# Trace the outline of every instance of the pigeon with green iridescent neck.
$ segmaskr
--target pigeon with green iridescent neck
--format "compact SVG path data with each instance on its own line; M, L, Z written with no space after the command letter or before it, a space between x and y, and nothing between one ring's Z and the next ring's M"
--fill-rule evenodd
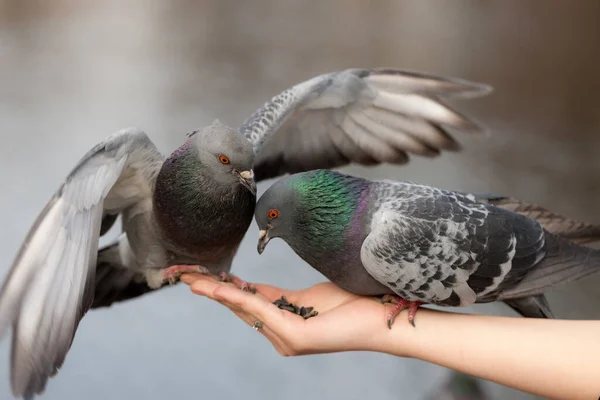
M91 308L105 307L117 302L137 297L177 281L182 273L195 271L220 275L246 289L249 285L228 273L240 243L251 222L255 204L255 181L293 172L351 164L372 165L386 162L400 164L407 161L407 153L433 157L445 149L457 149L456 141L445 129L479 133L478 126L443 103L441 98L482 96L490 91L489 86L463 81L389 69L351 69L318 76L287 89L264 104L236 130L218 122L192 133L166 160L144 132L134 128L119 131L91 149L70 173L33 224L0 290L0 335L12 324L11 384L14 395L30 398L44 390L49 377L55 375L65 359L81 318ZM98 250L98 239L109 230L119 216L122 221L122 234L113 244Z
M389 328L400 311L409 307L408 319L413 325L417 308L423 304L446 306L467 306L477 303L503 301L526 317L553 318L552 313L544 295L545 291L558 284L575 281L600 270L600 251L582 246L560 235L560 231L576 239L588 234L597 235L598 229L562 218L563 226L581 226L583 236L572 229L558 229L557 234L549 232L541 223L520 213L492 205L501 197L469 195L406 182L372 181L328 170L317 170L289 176L272 185L259 200L254 214L260 230L258 250L261 254L271 238L281 238L304 260L336 285L358 295L381 296L382 300L397 303L387 318ZM549 227L561 217L546 218Z

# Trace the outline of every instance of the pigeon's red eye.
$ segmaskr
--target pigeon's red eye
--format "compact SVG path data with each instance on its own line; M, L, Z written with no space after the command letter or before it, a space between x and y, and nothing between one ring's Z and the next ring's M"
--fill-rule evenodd
M220 155L219 157L219 161L223 164L229 164L230 162L229 158L228 157L224 155Z
M272 209L268 211L268 216L270 219L274 219L278 217L279 213L279 211L275 209Z

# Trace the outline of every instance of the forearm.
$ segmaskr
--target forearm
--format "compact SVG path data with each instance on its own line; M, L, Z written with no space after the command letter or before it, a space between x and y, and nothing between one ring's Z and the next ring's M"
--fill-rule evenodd
M380 331L380 340L376 350L403 356L409 356L450 368L524 391L550 398L589 399L600 399L600 321L570 321L496 317L447 313L424 309L417 311L416 329L406 323L404 316L399 316L392 330Z

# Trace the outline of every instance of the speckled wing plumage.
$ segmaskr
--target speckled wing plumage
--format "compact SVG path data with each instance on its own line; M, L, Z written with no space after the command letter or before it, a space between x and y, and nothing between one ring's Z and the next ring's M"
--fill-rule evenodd
M125 129L114 134L92 149L72 171L38 217L22 245L0 292L0 334L4 334L9 325L13 325L13 339L11 363L11 382L14 395L29 398L43 390L49 377L54 375L62 364L69 349L80 320L92 304L98 241L101 231L105 232L114 221L114 217L106 216L102 230L103 215L116 214L125 209L138 206L141 213L153 189L153 183L162 161L162 156L144 133L135 129Z
M475 303L540 295L548 286L568 277L559 272L561 268L570 269L574 279L582 274L573 272L575 261L582 262L589 258L584 249L549 233L536 221L506 210L474 201L472 196L406 183L378 182L376 186L376 199L369 233L361 249L361 260L366 270L377 280L407 300L447 306L465 306ZM576 252L563 255L569 248ZM546 260L551 255L555 260Z
M391 69L350 69L318 76L295 86L274 97L245 121L240 130L253 144L256 158L254 169L257 180L269 178L284 174L322 168L334 168L353 162L365 165L372 165L385 162L399 164L407 162L407 152L431 157L446 149L458 149L458 144L444 128L448 127L464 131L480 132L481 128L443 103L441 97L473 97L485 95L492 89L488 86L457 79L451 79Z

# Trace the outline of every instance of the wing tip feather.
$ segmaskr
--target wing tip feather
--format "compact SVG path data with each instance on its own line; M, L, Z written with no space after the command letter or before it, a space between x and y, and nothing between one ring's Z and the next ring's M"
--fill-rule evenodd
M383 89L394 80L398 83L403 79L405 85L414 89L419 86L423 93L430 93L445 97L474 98L482 97L491 94L494 90L493 86L485 83L470 81L462 78L448 77L422 72L392 68L381 67L383 68L376 68L357 70L357 75L362 78L379 85Z

